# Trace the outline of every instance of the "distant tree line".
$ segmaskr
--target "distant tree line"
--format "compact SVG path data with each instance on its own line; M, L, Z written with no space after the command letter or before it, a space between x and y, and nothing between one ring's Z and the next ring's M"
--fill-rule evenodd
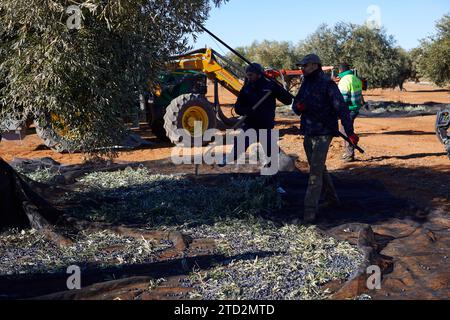
M255 42L248 46L235 48L251 60L256 61L267 67L278 69L295 69L295 63L308 53L316 53L321 57L324 65L335 66L345 61L358 70L359 74L367 79L370 87L389 88L399 87L403 90L403 85L406 80L415 80L426 79L440 86L444 86L450 83L450 15L445 15L436 25L436 34L426 39L421 40L420 47L407 51L396 45L394 37L387 34L386 30L370 28L364 25L357 25L349 23L338 23L333 27L323 24L312 34L302 41L295 45L290 42L282 41L269 41ZM241 61L230 53L229 56L234 62L243 66Z

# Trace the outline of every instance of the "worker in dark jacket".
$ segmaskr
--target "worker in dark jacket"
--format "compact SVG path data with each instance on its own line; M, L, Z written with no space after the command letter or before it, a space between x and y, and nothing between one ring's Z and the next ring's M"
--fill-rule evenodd
M258 142L260 131L266 129L268 142L267 144L262 143L267 157L270 158L272 149L270 144L271 140L271 131L275 125L275 119L276 99L286 105L292 104L292 96L280 86L266 79L263 74L264 70L262 66L256 63L253 63L246 68L246 81L238 96L235 106L235 110L238 115L247 117L242 128L244 132L250 129L256 130ZM238 149L235 144L230 155L233 155L235 160L239 159ZM272 92L259 106L257 109L253 110L253 108L269 91ZM244 152L248 149L249 143L246 138ZM227 162L224 158L224 162L219 166L224 166Z
M326 162L329 147L333 138L339 133L338 119L339 117L349 139L356 145L359 139L354 130L350 115L349 109L343 98L336 84L322 70L322 64L320 59L316 54L306 55L298 64L303 71L304 78L300 90L293 103L293 110L297 115L301 115L301 131L304 136L304 146L310 168L310 175L305 200L304 222L309 223L315 220L322 191L325 197L325 202L322 207L330 208L340 203L330 176L327 171Z

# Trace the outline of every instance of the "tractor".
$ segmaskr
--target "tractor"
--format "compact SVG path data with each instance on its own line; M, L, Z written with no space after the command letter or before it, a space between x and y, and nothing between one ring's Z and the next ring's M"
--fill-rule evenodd
M146 110L147 120L153 132L158 138L170 141L175 144L181 142L180 130L186 130L194 140L194 130L196 122L201 122L202 128L202 133L209 129L216 128L219 120L228 129L236 123L237 119L226 117L220 106L218 91L219 84L236 96L237 96L243 85L244 72L227 59L211 49L200 49L170 59L166 65L167 71L158 78L159 88L145 96L141 97L141 111ZM208 79L214 83L214 103L209 102L206 97L208 89Z
M186 130L194 140L194 130L196 122L201 122L202 128L202 134L209 129L217 128L220 121L222 128L231 128L238 122L237 116L227 117L221 107L219 99L219 85L237 97L244 84L245 72L231 61L210 48L205 48L186 53L182 55L171 57L166 63L166 70L161 73L156 82L159 84L155 90L151 90L140 95L139 109L140 119L149 124L155 136L162 140L170 141L175 144L182 142L181 130ZM2 124L3 130L8 131L3 133L4 139L22 139L26 133L27 127L34 122L37 134L42 140L46 146L58 152L74 151L63 125L58 120L57 115L44 115L36 119L23 123L12 121L6 124ZM280 79L279 83L283 85L288 90L292 89L292 84L298 83L294 79L303 73L299 70L267 70L266 75L273 79ZM214 84L214 101L210 102L206 97L208 89L208 80ZM137 117L134 121L134 127L140 126ZM324 71L330 71L334 67L324 67Z
M234 118L227 118L221 110L218 95L218 86L221 85L237 96L243 85L242 79L245 75L242 70L226 58L211 49L206 48L187 53L176 57L171 57L166 64L166 69L157 80L158 86L156 90L142 94L140 98L140 112L144 119L150 126L154 134L160 139L169 141L175 144L180 143L180 135L178 129L185 129L194 139L194 127L196 122L202 122L202 133L208 129L216 128L218 121L222 121L225 127L230 127L238 120ZM74 151L64 129L64 125L59 124L57 115L44 115L36 119L31 119L25 122L12 121L5 121L1 126L4 140L23 140L29 126L34 122L37 134L46 146L58 152ZM215 94L214 103L209 102L206 98L208 80L214 81Z

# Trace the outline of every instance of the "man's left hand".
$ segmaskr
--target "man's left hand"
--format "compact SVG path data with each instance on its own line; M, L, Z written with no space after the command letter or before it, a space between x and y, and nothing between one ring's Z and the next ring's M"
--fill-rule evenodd
M300 113L304 113L306 110L307 109L305 104L303 103L296 103L295 106L296 110Z
M351 142L354 146L357 146L360 139L359 139L358 135L356 135L355 133L353 134L348 137Z

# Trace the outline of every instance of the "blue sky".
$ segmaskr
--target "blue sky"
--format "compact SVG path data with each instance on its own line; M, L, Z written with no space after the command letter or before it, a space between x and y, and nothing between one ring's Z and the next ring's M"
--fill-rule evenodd
M372 4L379 7L382 26L386 28L387 32L395 37L397 44L406 49L411 49L419 45L419 40L433 33L435 29L435 23L446 13L450 13L450 0L351 0L342 0L338 1L326 0L307 1L303 0L231 0L226 4L211 11L210 16L206 24L207 28L233 47L248 45L255 40L267 40L290 41L295 44L316 30L321 23L332 25L341 21L362 24L372 15L366 11ZM222 52L227 52L222 46L221 50L211 37L202 33L193 47L200 48L206 45Z

